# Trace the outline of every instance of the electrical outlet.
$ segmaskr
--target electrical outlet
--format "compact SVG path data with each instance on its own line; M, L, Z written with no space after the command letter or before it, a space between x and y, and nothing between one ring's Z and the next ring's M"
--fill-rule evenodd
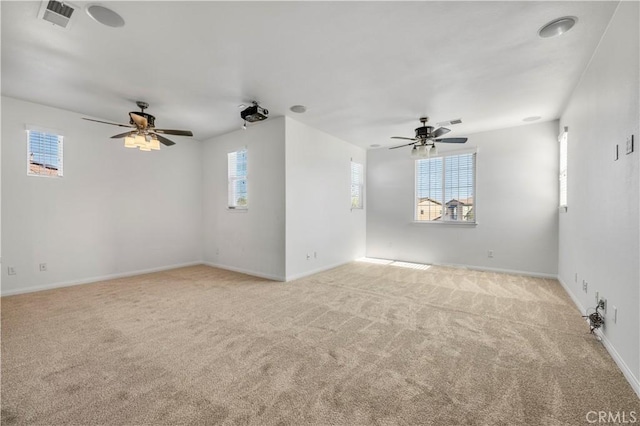
M582 283L583 291L586 293L588 290L588 283L583 279Z
M9 268L8 266L8 275L16 275L16 272L15 268L10 266Z
M603 298L598 301L598 306L603 310L606 315L607 312L607 300Z
M43 272L47 271L47 264L45 263L40 263L39 265L39 269L42 273Z
M306 259L309 260L310 260L311 257L309 253L306 254Z
M616 323L617 323L617 307L615 306L613 306L613 322Z
M493 258L494 256L494 251L492 250L488 250L487 254L488 256L488 258Z

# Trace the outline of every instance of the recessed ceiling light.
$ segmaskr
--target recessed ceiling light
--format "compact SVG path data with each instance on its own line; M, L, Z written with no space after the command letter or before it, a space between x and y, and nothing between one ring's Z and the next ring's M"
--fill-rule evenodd
M125 23L124 19L118 14L110 9L103 6L97 5L90 5L86 10L87 14L93 19L97 22L110 27L123 27Z
M558 36L570 30L574 26L578 18L569 16L556 19L548 23L541 28L538 32L539 36L543 38L548 38Z
M536 121L542 118L539 116L531 116L523 119L522 121L527 122L531 122Z
M377 148L381 146L380 144L371 144L370 147L375 148Z
M307 108L305 106L301 105L293 105L295 106L291 106L290 109L293 112L298 113L302 113L306 112Z

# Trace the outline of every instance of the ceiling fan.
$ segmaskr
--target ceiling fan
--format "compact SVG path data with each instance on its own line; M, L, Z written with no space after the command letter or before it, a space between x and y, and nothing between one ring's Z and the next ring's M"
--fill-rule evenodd
M411 138L395 136L391 139L400 139L413 141L409 143L389 148L390 149L394 149L409 146L413 146L411 154L413 156L427 157L436 154L437 150L435 146L435 142L442 143L465 143L468 139L465 137L449 138L441 138L441 136L450 132L450 129L442 127L436 129L432 126L427 126L428 117L421 117L420 120L422 127L415 128L415 137Z
M186 130L161 129L155 128L155 117L143 111L150 105L147 102L137 101L136 104L142 111L129 112L130 121L128 125L108 122L86 118L82 119L101 123L130 128L130 130L124 133L112 136L111 138L125 138L125 147L130 148L138 148L142 151L160 150L160 143L166 146L174 145L176 143L161 135L193 136L193 132Z

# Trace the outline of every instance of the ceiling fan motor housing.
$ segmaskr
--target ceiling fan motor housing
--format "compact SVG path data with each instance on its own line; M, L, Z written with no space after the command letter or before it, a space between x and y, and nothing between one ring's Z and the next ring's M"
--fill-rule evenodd
M423 126L415 129L416 138L421 139L427 139L432 137L432 135L434 128L431 126Z
M268 115L268 110L261 107L258 104L254 103L254 105L248 107L241 112L241 118L248 122L254 122L266 120Z
M133 114L143 117L147 120L148 126L149 127L155 127L155 118L153 115L143 112L138 111L134 111L130 113ZM135 125L135 123L132 118L131 120L130 118L130 123L131 125Z

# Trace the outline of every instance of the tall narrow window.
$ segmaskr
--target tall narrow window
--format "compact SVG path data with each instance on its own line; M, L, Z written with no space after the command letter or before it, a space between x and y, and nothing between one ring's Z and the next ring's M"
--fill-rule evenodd
M239 151L228 153L228 207L231 209L247 209L248 205L247 178L247 150L245 149Z
M351 209L363 209L363 198L364 180L363 165L359 163L351 161Z
M54 133L32 129L27 129L27 175L34 176L59 177L63 176L63 136Z
M566 126L565 129L559 138L560 147L559 148L559 206L565 208L567 207L567 166L568 132Z
M476 223L475 206L475 153L466 153L464 154L450 154L416 161L416 189L415 220L422 222L433 222Z

